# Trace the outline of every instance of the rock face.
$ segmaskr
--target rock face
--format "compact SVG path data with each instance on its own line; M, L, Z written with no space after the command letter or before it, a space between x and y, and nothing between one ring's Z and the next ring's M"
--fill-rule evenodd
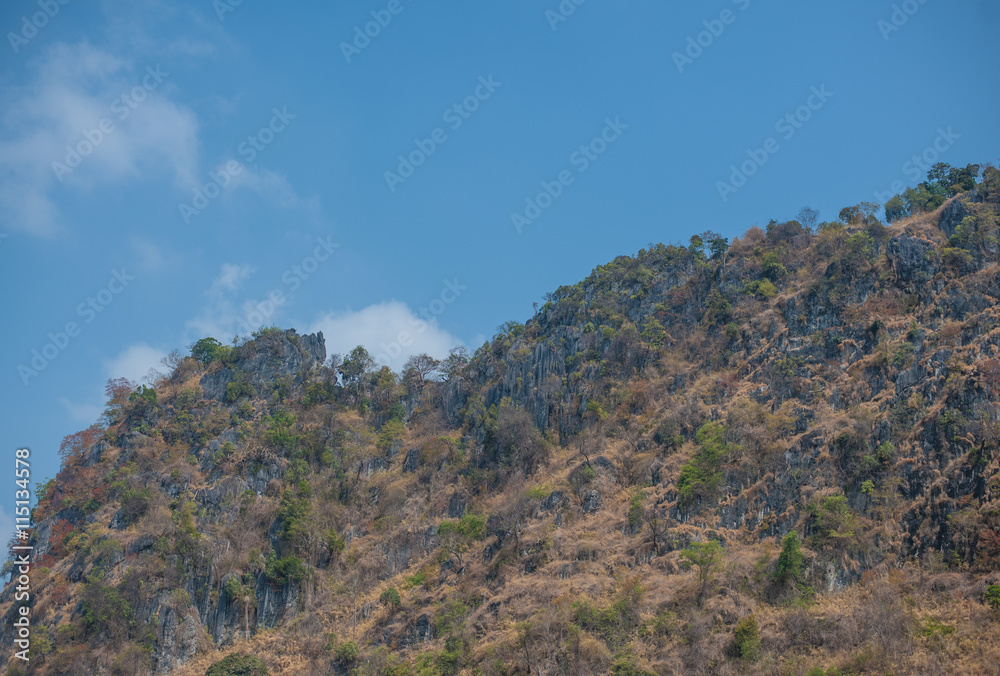
M940 258L934 245L929 242L907 235L891 238L888 244L886 252L899 279L904 282L921 283L928 281L937 273L940 267Z
M600 493L596 489L591 489L586 492L583 498L582 507L584 513L592 513L600 510L602 502Z
M293 328L279 333L269 334L263 339L259 339L240 348L235 360L231 365L202 377L201 384L207 397L221 401L225 400L228 385L243 377L255 393L266 393L275 381L284 378L295 384L301 383L310 370L322 365L326 359L326 349L322 332L299 337Z

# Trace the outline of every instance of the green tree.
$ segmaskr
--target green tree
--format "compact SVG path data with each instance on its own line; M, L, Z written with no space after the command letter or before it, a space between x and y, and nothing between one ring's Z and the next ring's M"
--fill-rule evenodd
M801 540L796 532L792 531L785 536L782 541L782 550L778 557L775 575L776 579L782 582L796 582L802 574L804 561L804 557L801 548Z
M351 640L340 644L335 650L335 655L339 661L346 665L353 664L358 658L360 654L360 650L355 641Z
M913 215L932 212L945 202L948 196L947 190L938 183L928 183L924 182L913 188L907 189L902 195L908 214Z
M887 202L884 207L886 219L889 224L894 223L907 216L907 210L906 205L901 195L896 195Z
M192 345L191 350L191 356L205 367L211 363L218 357L225 348L220 342L210 336L199 340Z
M729 454L733 448L725 439L725 427L717 422L709 422L702 426L696 435L696 441L699 447L694 457L682 466L677 482L679 504L685 509L696 501L714 494L722 481L721 464Z
M229 577L224 586L224 591L228 600L243 610L244 620L244 634L247 639L250 639L249 626L249 618L251 610L256 610L257 606L257 599L255 589L250 585L242 583L236 576Z
M998 613L1000 613L1000 584L989 584L984 595L984 600L992 609Z
M206 676L267 676L269 672L265 663L260 658L242 653L233 653L210 666L206 672Z
M839 220L846 224L855 224L861 221L861 213L857 206L850 207L845 207L839 212L838 216Z
M692 542L681 552L680 558L685 567L697 567L697 574L699 585L699 605L702 600L709 584L714 578L715 571L724 560L724 550L718 542L710 540L705 542Z
M855 518L845 496L841 494L837 494L824 497L815 502L809 503L808 510L813 518L812 527L815 533L813 539L818 544L830 544L845 543L854 539Z
M356 397L361 393L365 376L373 370L375 363L366 347L358 345L344 359L338 370L343 378L345 386L354 393Z
M459 519L443 521L438 529L438 535L441 539L443 544L456 558L460 569L464 567L462 554L470 547L472 543L485 537L485 518L472 514L466 514Z
M759 627L755 615L751 614L740 619L736 626L734 634L736 651L739 657L745 660L750 661L756 660L759 656L760 652L760 644Z
M693 235L690 239L689 251L697 258L704 258L704 241L700 235Z
M764 254L762 261L762 272L765 277L773 282L778 281L787 274L787 269L781 262L780 256L777 252L771 251Z
M398 590L394 587L390 587L381 593L379 599L382 604L392 610L394 610L401 605L401 598Z

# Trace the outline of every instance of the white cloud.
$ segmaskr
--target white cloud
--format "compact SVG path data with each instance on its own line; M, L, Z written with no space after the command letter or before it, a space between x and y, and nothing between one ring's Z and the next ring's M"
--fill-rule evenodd
M221 268L220 275L213 280L213 284L208 293L211 295L216 295L226 291L235 291L257 270L248 264L237 265L226 263Z
M124 377L131 381L138 383L143 382L149 374L150 370L159 370L162 359L166 356L166 352L149 346L144 343L138 343L128 347L114 358L102 360L102 365L106 375L110 378Z
M243 170L232 179L232 188L246 188L252 191L262 199L279 207L286 208L296 208L302 201L288 180L283 176L272 171L244 165Z
M49 49L43 57L33 62L31 82L23 87L5 86L0 97L3 113L0 146L0 211L9 227L48 237L62 230L54 193L59 190L88 190L133 179L147 172L170 171L175 184L187 187L196 183L198 159L197 118L191 110L171 100L169 71L160 70L158 78L149 77L147 67L156 72L157 63L132 63L85 43L72 45L60 43ZM57 176L52 163L67 164L67 146L87 148L86 130L93 140L92 150L69 172ZM124 104L122 96L141 89L145 99ZM102 120L112 125L107 133L99 130ZM143 89L144 78L153 90Z
M65 397L60 397L59 400L66 410L67 413L74 422L78 422L90 425L97 421L104 411L104 407L102 405L87 403L80 403L74 402Z
M179 254L140 235L132 234L129 238L136 264L143 273L159 273L182 262Z
M435 318L427 321L414 314L406 304L398 301L388 301L356 311L331 312L317 320L308 328L308 332L323 331L328 354L339 353L344 355L358 345L364 345L379 364L386 364L395 371L399 371L407 359L414 354L426 353L439 359L444 358L451 348L461 344L460 340L438 326Z
M165 352L143 343L137 343L126 348L113 358L102 359L101 364L104 377L109 379L123 377L138 384L151 383L150 374L151 370L162 372L161 360L166 356ZM103 385L93 390L93 396L81 402L73 401L66 397L58 398L73 422L89 425L97 421L104 412Z
M225 263L205 294L208 300L206 305L200 314L186 323L188 339L192 341L205 337L213 337L225 344L234 336L247 334L247 328L259 328L260 324L256 319L259 313L257 301L248 300L238 303L234 296L257 269L247 264L238 264ZM270 323L271 313L260 316L264 324Z
M243 169L230 179L223 200L228 203L242 198L238 191L242 189L250 191L263 203L281 209L300 211L303 220L310 224L319 225L323 223L322 211L319 199L315 197L304 197L299 195L291 183L284 175L228 157L217 165L215 173L223 172L230 162L237 161Z

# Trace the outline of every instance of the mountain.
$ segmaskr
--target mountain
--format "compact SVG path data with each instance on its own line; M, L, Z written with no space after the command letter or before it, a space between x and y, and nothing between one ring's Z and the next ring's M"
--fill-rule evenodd
M843 210L839 222L774 222L732 241L705 232L685 246L659 244L599 267L584 281L557 289L526 323L509 322L472 355L458 349L442 362L420 355L400 374L377 368L364 348L328 357L323 336L267 328L229 347L207 337L170 361L171 373L150 387L109 380L107 409L100 423L64 440L62 471L38 490L31 537L30 664L16 658L17 579L0 596L6 673L59 674L713 674L996 673L1000 658L1000 297L1000 171L976 168L971 177L942 172L886 205L887 226L866 202Z

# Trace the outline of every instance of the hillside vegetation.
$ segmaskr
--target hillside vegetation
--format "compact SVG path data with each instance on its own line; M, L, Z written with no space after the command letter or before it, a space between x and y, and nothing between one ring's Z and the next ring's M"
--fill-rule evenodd
M34 530L32 674L388 674L394 676L537 674L987 674L1000 666L1000 170L936 166L926 182L889 202L882 223L879 204L847 207L836 222L815 223L815 212L749 232L730 243L712 232L693 237L687 246L657 244L599 267L585 281L555 290L527 323L509 322L472 355L458 348L443 362L415 356L401 375L376 367L364 348L327 358L323 337L269 328L228 346L208 338L170 359L168 375L149 386L109 380L107 410L99 423L64 440L62 471L39 488ZM25 673L12 655L13 589L0 595L7 674Z

